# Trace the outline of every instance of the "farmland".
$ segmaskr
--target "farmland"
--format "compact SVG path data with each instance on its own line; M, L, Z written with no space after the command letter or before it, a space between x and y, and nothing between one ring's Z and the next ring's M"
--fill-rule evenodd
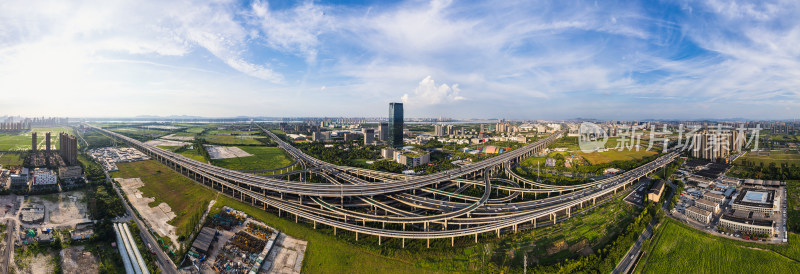
M241 170L264 170L278 168L286 166L292 163L291 159L287 155L283 150L277 147L266 147L242 146L241 149L253 155L253 156L235 158L221 159L216 159L211 161L214 165L230 169Z
M765 246L756 244L744 245L739 245L736 241L714 237L687 227L671 219L667 219L654 237L655 244L649 247L649 257L643 258L643 264L636 268L638 273L703 273L724 272L728 270L735 269L737 273L797 273L800 269L800 263L781 255L783 254L791 258L797 257L796 252L785 254L791 246L770 246L778 250L784 251L779 254L768 250L762 250L756 249ZM794 236L790 241L797 240Z

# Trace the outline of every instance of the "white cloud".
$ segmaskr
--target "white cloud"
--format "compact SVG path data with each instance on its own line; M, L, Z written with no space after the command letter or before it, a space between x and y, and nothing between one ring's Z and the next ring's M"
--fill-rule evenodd
M252 23L258 26L265 36L263 40L271 47L277 49L294 53L297 52L303 55L309 63L315 62L317 54L317 48L319 44L318 35L325 31L330 30L334 27L322 7L314 5L312 2L306 2L292 9L281 11L276 11L270 10L268 2L264 1L255 1L252 5L253 16Z
M427 76L422 80L414 91L412 95L404 94L401 98L402 102L419 106L435 105L447 103L451 103L457 101L464 100L465 98L459 95L461 91L458 86L458 84L453 84L451 87L446 84L442 84L437 86L431 76Z

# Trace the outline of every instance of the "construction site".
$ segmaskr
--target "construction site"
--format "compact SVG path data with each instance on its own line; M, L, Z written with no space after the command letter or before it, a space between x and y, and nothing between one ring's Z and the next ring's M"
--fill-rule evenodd
M196 270L202 273L261 273L269 270L272 264L266 260L274 246L280 232L250 217L246 214L226 206L218 213L209 218L187 254L188 259Z

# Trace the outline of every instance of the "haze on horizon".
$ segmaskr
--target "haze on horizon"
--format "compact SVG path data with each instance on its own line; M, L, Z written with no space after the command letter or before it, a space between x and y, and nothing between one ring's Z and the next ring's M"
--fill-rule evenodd
M95 117L130 117L140 115L186 115L212 117L255 116L386 116L388 102L405 101L407 117L550 119L585 117L601 119L695 119L704 118L797 119L800 108L800 20L800 2L794 1L618 1L490 1L482 3L452 1L405 1L394 3L379 1L77 1L10 1L0 2L0 115Z

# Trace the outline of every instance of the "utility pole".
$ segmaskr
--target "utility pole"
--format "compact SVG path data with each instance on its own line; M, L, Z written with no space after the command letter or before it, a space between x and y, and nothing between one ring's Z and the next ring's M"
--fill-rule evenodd
M527 253L525 253L524 256L524 274L528 273L527 272Z

